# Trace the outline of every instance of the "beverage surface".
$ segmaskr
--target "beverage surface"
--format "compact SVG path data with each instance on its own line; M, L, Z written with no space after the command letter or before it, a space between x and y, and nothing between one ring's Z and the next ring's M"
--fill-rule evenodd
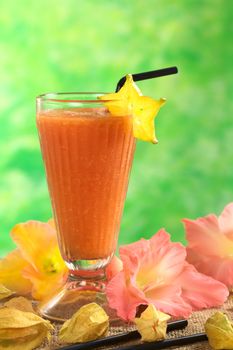
M37 123L51 200L57 228L60 247L63 257L67 261L72 261L80 259L94 259L105 258L112 254L116 247L120 223L135 146L135 140L133 134L132 118L128 116L113 116L104 108L72 108L68 109L57 109L40 112L37 116Z

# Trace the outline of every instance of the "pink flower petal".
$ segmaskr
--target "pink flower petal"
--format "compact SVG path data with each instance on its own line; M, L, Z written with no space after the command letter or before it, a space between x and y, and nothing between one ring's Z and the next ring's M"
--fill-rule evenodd
M184 219L183 221L185 225L186 232L186 236L188 243L188 248L195 250L200 254L207 255L205 254L215 255L217 256L222 253L227 245L228 241L226 237L221 233L219 226L217 217L214 215L210 215L196 220L192 220Z
M219 257L211 256L203 256L198 254L192 250L191 251L188 247L187 250L187 261L194 265L198 271L202 273L212 277L217 280L225 284L228 288L232 288L233 284L233 261L230 257L229 259Z
M208 273L211 277L211 272L214 271L214 275L213 277L223 283L231 289L232 289L233 285L233 260L231 259L220 259L222 258L218 259L218 261L216 258L215 262L212 258L209 262L211 265L212 269L213 270Z
M183 264L186 257L186 249L179 243L172 243L170 240L170 235L166 233L166 231L162 229L149 240L142 239L137 242L120 248L120 255L123 262L124 268L130 271L134 271L137 276L137 283L140 284L140 288L151 283L159 284L163 283L162 280L167 282L175 278L175 276L179 275L183 268Z
M136 312L137 307L142 304L146 304L145 300L143 299L143 295L140 295L140 291L136 290L131 286L126 286L126 282L124 272L119 272L116 276L112 278L110 282L107 285L106 289L106 293L108 301L110 307L117 310L117 315L123 319L127 321L134 319Z
M207 268L208 270L209 268L209 256L207 255L203 255L198 253L197 250L192 249L188 247L186 248L187 254L187 262L195 266L195 267L198 271L208 275L209 274L205 272ZM215 258L217 258L216 256Z
M107 281L110 281L116 274L122 270L123 266L123 264L121 260L115 255L114 255L111 261L107 266L105 271L106 275Z
M228 290L223 284L211 278L197 272L193 266L185 262L186 250L181 244L170 242L170 236L163 230L161 230L149 240L143 239L135 243L120 248L120 254L123 264L123 270L113 277L107 287L107 294L110 306L117 310L117 315L126 320L131 320L135 315L137 306L144 304L152 304L160 310L176 317L188 317L193 309L199 309L221 305L226 299L228 295ZM200 258L192 248L198 246L195 241L195 237L199 238L203 232L208 236L203 240L207 243L212 236L217 236L216 240L220 239L216 232L212 233L212 229L219 230L216 217L213 215L203 219L199 219L194 222L190 220L185 220L186 225L190 229L193 246L187 249L195 259ZM196 237L195 232L196 226L198 233ZM221 239L226 237L221 233Z
M156 271L168 282L172 279L172 280L181 273L186 256L186 249L182 244L178 243L174 243L170 241L170 235L166 231L162 229L150 239L150 246L152 258L151 261L156 261L157 265Z
M119 316L128 320L132 319L135 315L137 306L141 304L147 304L151 303L161 310L175 316L188 317L192 309L181 297L181 287L175 283L176 279L183 270L186 254L185 248L180 243L171 243L169 234L161 230L149 240L142 239L139 241L126 246L120 247L120 254L123 264L123 271L117 274L109 283L107 287L107 294L110 306L116 309Z
M134 243L128 245L122 246L119 249L120 257L122 261L125 270L131 271L135 271L135 269L137 269L139 261L143 258L148 251L149 247L149 243L148 241L144 239L140 239L140 240Z
M193 221L191 220L184 220L188 244L187 249L187 261L194 265L198 271L214 278L223 283L230 288L233 286L233 207L233 203L231 203L225 207L219 218L214 215L210 215Z
M223 232L225 234L232 240L233 240L233 203L230 203L225 207L223 211L219 217L219 224L220 228Z
M186 302L190 304L194 310L198 310L211 307L218 306L222 305L226 300L229 294L229 292L225 285L219 282L212 278L198 272L195 267L187 263L186 262L184 270L180 277L180 281L182 288L182 296Z
M145 292L146 299L148 304L152 303L159 310L175 317L181 317L188 318L192 311L191 306L183 300L182 295L182 291L180 286L177 282L175 285L168 285L152 289Z

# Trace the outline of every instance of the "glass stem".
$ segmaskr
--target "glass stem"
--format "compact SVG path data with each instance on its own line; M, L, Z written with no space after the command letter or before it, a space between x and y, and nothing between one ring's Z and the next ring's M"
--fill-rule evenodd
M70 269L69 272L69 280L71 281L75 281L92 280L101 280L105 281L106 279L105 268L99 268L101 269L93 270L76 270Z

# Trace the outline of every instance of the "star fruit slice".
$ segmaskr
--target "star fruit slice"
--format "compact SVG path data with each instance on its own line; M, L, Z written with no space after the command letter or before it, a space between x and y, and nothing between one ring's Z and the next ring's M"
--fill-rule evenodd
M156 100L150 97L142 96L141 92L133 80L132 75L126 75L126 80L124 84L120 90L116 93L107 94L100 97L100 100L104 101L105 105L113 116L121 116L132 115L133 119L133 133L135 137L141 140L156 143L158 142L155 135L155 131L154 120L160 108L167 101L163 98Z

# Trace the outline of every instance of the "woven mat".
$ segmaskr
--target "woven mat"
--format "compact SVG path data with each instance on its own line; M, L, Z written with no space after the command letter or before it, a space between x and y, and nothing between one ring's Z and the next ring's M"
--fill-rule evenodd
M231 320L233 320L233 299L231 296L226 303L220 308L215 308L203 310L204 311L194 312L188 321L188 326L184 330L169 332L167 335L168 338L190 335L196 333L204 332L204 324L207 318L211 316L214 312L218 310L222 311L228 315ZM69 344L63 344L59 343L57 336L59 329L62 326L59 324L53 323L55 329L52 335L52 338L49 345L47 341L46 341L38 348L35 350L53 350L57 349ZM177 347L173 347L169 349L194 350L210 350L211 348L208 344L208 342L201 342L187 346ZM109 334L110 335L129 331L135 329L127 327L122 327L114 328L110 329ZM127 342L127 344L118 343L117 346L110 346L98 348L98 350L117 349L121 345L128 345L141 343L138 340L133 342Z
M202 310L204 311L194 312L188 321L188 326L183 330L170 332L166 335L170 338L181 336L190 335L196 333L204 332L204 324L207 318L211 316L215 311L220 310L227 314L232 321L233 319L233 298L231 297L221 308L217 308ZM178 347L173 347L169 349L194 350L209 350L212 348L208 344L208 342L202 342L196 343L188 346ZM52 349L58 349L63 345L59 343L56 335L60 327L59 325L54 324L56 330L52 338L51 345L45 344L37 350L47 349L45 350ZM109 335L129 331L135 328L130 329L125 327L110 329ZM137 344L140 343L135 341L130 343L124 344L119 344L116 346L112 346L97 348L100 349L116 349L121 345Z

